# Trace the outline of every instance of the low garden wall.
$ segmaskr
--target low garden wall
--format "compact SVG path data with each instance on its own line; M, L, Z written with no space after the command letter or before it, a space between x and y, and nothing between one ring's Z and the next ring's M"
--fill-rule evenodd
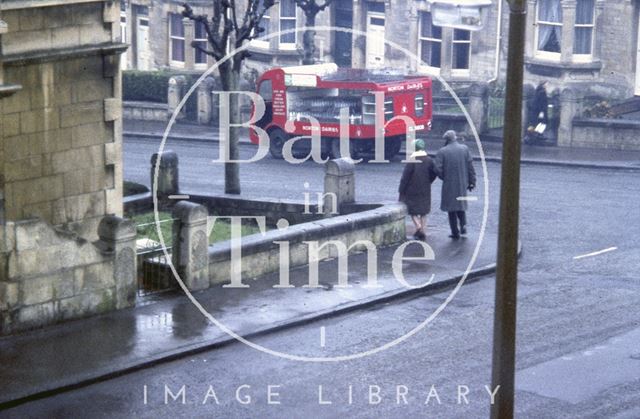
M241 275L245 280L281 270L282 264L280 252L282 242L289 243L288 260L289 267L303 266L310 262L309 242L315 242L319 249L316 256L312 252L311 257L319 260L336 257L341 251L354 252L362 251L365 247L358 241L365 241L378 247L387 246L403 241L406 237L406 207L402 204L359 204L355 202L355 187L354 164L350 159L339 159L328 162L326 166L324 200L323 205L313 205L305 206L304 202L273 199L247 199L232 195L211 196L190 194L188 200L178 201L162 198L171 195L179 195L177 178L178 170L178 159L174 152L165 152L161 159L173 164L160 165L160 179L175 179L158 183L159 204L165 211L171 207L173 223L172 261L189 289L195 290L208 288L216 284L229 282L231 278L231 254L233 249L231 240L209 244L211 216L223 216L264 217L267 225L279 228L243 237L240 248L241 256ZM137 213L153 210L152 194L146 193L125 198L125 213Z
M123 117L126 119L130 119L150 121L168 121L169 117L168 106L166 103L160 103L136 101L123 102Z
M112 216L107 216L101 221L98 232L99 240L93 243L79 238L70 232L60 230L39 219L10 222L0 226L0 265L5 273L0 279L0 334L6 334L51 324L64 320L79 318L135 305L136 289L135 229L131 222Z
M600 119L574 118L572 126L571 147L606 148L625 150L640 150L640 121L619 119Z

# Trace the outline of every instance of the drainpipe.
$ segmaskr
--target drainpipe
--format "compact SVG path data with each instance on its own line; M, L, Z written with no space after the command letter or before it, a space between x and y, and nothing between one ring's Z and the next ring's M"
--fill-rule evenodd
M494 76L485 83L489 84L494 82L498 79L499 75L500 56L502 33L502 8L503 0L497 0L498 6L497 30L496 35L496 53L494 67Z

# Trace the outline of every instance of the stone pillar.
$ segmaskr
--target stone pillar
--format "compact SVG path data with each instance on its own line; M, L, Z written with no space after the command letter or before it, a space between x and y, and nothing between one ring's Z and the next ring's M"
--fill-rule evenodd
M577 0L561 0L562 14L563 14L562 21L561 59L562 63L568 63L572 62L575 30L576 8Z
M209 289L209 273L208 240L207 222L208 212L204 206L186 201L179 201L173 209L173 216L175 220L173 226L173 239L172 256L173 264L187 288L191 290Z
M168 116L171 117L171 116L178 106L183 97L185 91L186 83L186 78L183 76L174 76L169 79L168 86L167 98L168 108ZM185 107L183 107L176 119L183 119L185 116Z
M161 153L154 153L151 158L151 167L150 171L151 181L151 189L153 194L154 186L157 180L157 192L158 200L165 204L170 195L175 195L179 193L179 162L177 153L169 150ZM158 170L156 179L156 164L159 164Z
M603 36L597 36L598 31L606 29L604 25L601 21L602 13L604 8L605 2L604 0L596 0L595 4L594 25L594 31L596 31L596 35L593 39L592 51L593 61L599 61L602 54L602 43Z
M327 162L326 167L324 187L324 207L323 209L325 216L335 215L334 208L340 214L344 212L343 205L348 204L355 203L355 187L354 162L349 158L340 158L331 160Z
M469 100L468 109L471 119L477 130L478 134L485 132L488 128L487 122L488 118L488 112L489 90L487 83L474 83L471 87L469 93ZM469 126L467 134L472 134L472 132Z
M113 254L113 272L116 291L116 308L119 309L134 306L137 290L136 243L136 228L132 221L115 216L106 216L101 221L98 227L98 235L103 247L105 251Z
M573 120L580 110L579 108L580 98L572 88L566 88L560 92L560 118L558 130L557 145L561 147L570 147L572 142L573 126Z
M364 36L357 34L353 34L352 41L352 68L365 68L366 40ZM366 26L364 23L366 20L366 6L363 0L354 0L353 9L353 29L359 31L366 32Z
M214 115L213 96L211 92L214 90L215 82L212 77L208 77L198 86L197 95L197 102L198 124L210 124L214 119Z
M193 23L190 19L185 18L183 21L184 28L185 46L185 69L193 70L195 66L195 49L191 45L195 35L195 27Z

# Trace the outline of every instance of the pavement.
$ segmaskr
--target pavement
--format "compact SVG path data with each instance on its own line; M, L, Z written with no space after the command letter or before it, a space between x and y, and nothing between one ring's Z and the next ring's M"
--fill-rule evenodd
M633 171L640 171L640 151L605 149L571 148L548 146L523 145L521 161L527 164L550 165L573 167L612 169L621 169ZM172 140L218 142L217 128L211 126L205 126L189 123L175 123L171 130L169 137ZM124 120L124 135L132 137L161 139L167 126L166 122L156 121ZM497 142L482 141L482 151L487 161L502 162L502 144ZM476 160L480 160L480 153L475 142L467 141ZM240 144L250 144L249 138L240 138ZM438 147L427 146L431 150Z
M156 295L143 301L135 307L0 338L0 410L102 381L152 366L232 343L234 339L207 320L180 291ZM427 242L436 255L434 261L414 260L405 261L403 273L410 288L395 279L391 261L398 246L378 249L378 288L362 287L368 282L366 254L353 254L349 258L349 288L337 287L338 260L320 262L320 288L303 288L308 279L308 267L293 268L290 273L293 288L281 289L273 288L280 276L277 272L254 280L246 279L249 289L231 289L219 287L194 293L195 297L212 316L238 335L249 338L403 298L411 298L445 291L458 285L471 260L479 237L471 225L468 237L454 241L448 237L448 231L429 225ZM493 233L486 233L477 257L465 281L471 282L493 272L495 268L497 236ZM405 257L422 256L420 248L414 244L406 249ZM407 229L410 235L412 227L408 224Z

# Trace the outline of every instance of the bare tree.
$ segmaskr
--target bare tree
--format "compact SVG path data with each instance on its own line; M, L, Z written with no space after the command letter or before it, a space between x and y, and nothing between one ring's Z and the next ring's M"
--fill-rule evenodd
M247 4L244 10L239 10L235 0L213 0L213 15L210 19L207 15L196 15L189 4L184 3L182 15L197 23L200 23L206 32L208 44L205 48L194 41L191 45L197 50L212 57L220 64L218 68L223 91L239 91L240 76L244 60L251 55L245 50L235 54L227 60L221 61L227 56L231 50L237 50L246 42L259 37L264 30L260 25L261 21L265 14L274 4L275 0L247 0L242 2ZM238 140L239 136L239 128L232 126L240 122L239 96L234 94L229 97L229 111L231 125L229 139L229 160L239 160ZM240 194L239 163L225 162L225 193L232 194Z
M315 38L316 32L315 30L316 18L319 12L324 10L333 3L334 0L325 0L322 4L318 4L317 0L294 0L298 7L304 12L306 20L305 25L305 29L303 37L303 47L304 53L302 62L306 65L315 63L315 51L316 53Z

